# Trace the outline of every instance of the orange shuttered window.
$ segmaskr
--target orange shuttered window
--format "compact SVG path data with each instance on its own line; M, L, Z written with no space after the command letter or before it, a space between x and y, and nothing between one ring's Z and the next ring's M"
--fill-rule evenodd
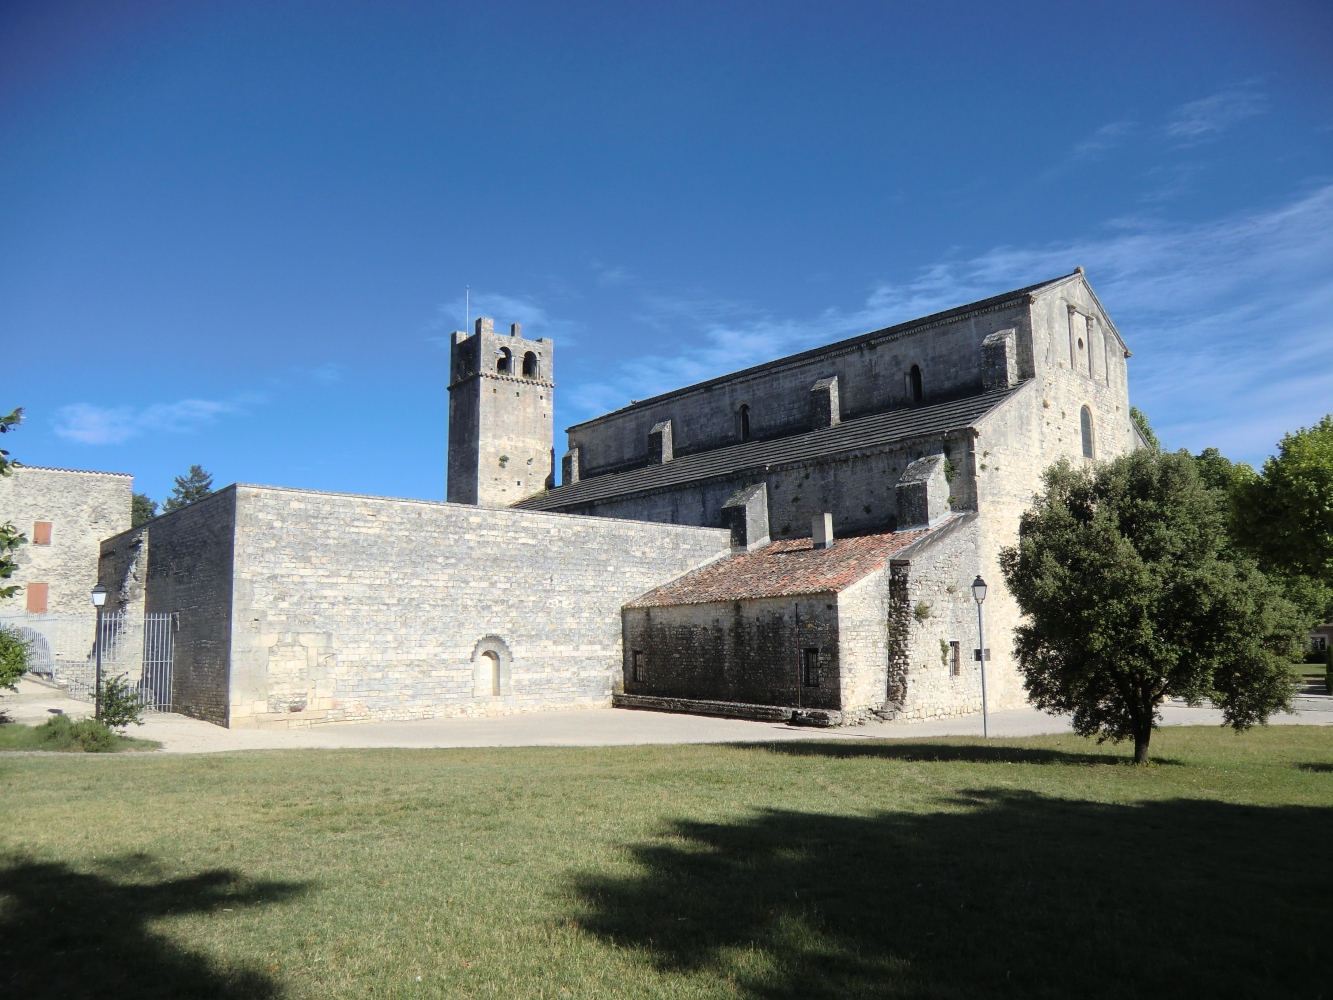
M32 545L51 545L52 522L48 521L36 521L33 525Z
M47 609L49 587L47 583L28 583L26 587L26 610L31 613L45 613Z

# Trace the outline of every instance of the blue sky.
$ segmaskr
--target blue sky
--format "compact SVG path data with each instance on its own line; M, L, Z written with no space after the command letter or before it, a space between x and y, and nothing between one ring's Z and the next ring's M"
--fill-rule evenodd
M447 332L462 325L467 285L473 310L556 339L557 428L668 388L1083 267L1131 346L1131 394L1168 444L1260 462L1283 434L1333 409L1333 7L1315 2L1155 4L557 4L15 3L0 6L0 339L6 363L2 406L25 405L29 421L5 444L26 463L125 471L159 501L189 463L203 463L221 484L232 480L435 499L445 495Z

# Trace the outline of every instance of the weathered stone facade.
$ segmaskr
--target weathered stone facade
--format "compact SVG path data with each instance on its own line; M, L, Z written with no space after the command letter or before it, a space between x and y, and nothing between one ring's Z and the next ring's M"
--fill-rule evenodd
M29 540L16 553L18 568L9 582L25 589L0 606L0 612L7 616L23 612L64 616L91 616L90 592L97 579L97 560L101 539L130 527L133 478L126 474L22 466L10 476L0 478L0 523L13 523ZM44 598L34 606L32 584L45 586Z
M509 336L495 334L491 318L477 318L473 336L457 330L452 336L450 371L448 501L498 507L510 505L554 486L553 454L553 343L548 337L533 341L522 338L520 324L512 324Z
M619 607L634 596L730 552L729 531L543 514L507 509L237 485L103 543L103 582L128 602L137 599L136 574L142 578L145 609L181 612L176 657L177 710L231 726L291 726L327 722L495 714L563 707L608 705L621 676Z

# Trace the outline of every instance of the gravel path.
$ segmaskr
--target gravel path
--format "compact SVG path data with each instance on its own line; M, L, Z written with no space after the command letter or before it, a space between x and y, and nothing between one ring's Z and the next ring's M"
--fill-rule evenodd
M781 724L610 708L538 712L496 717L331 725L288 731L231 730L175 714L149 714L143 727L132 727L129 735L156 740L170 753L196 753L262 749L341 748L428 748L516 746L577 746L779 741L816 739L852 740L982 735L980 715L938 721L877 723L843 729L817 729ZM13 720L32 724L59 710L76 717L90 714L91 705L65 698L60 690L23 680L18 694L0 697L0 708ZM1068 720L1030 709L990 713L991 736L1024 736L1068 732ZM1273 716L1272 724L1333 725L1333 697L1325 695L1298 698L1296 714ZM1162 709L1164 725L1220 725L1220 711L1169 704Z

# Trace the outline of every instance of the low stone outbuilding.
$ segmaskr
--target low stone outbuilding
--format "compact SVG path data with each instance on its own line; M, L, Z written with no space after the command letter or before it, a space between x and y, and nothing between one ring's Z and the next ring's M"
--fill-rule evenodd
M933 527L836 539L822 548L818 538L780 540L709 565L629 602L623 611L624 693L615 697L618 705L779 720L794 719L826 724L864 721L868 716L926 718L980 710L980 672L973 658L977 626L968 588L976 562L976 515L955 515ZM997 701L1011 702L1013 693L996 690Z

